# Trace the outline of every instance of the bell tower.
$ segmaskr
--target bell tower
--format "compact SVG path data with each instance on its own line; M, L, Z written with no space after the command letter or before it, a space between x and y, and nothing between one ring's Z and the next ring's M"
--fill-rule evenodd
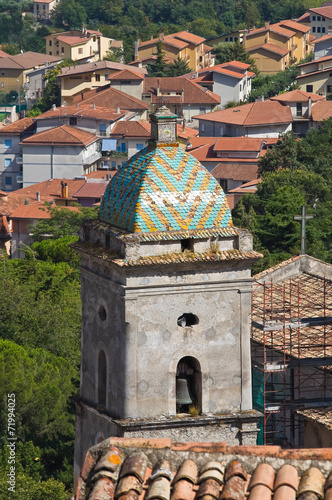
M80 399L77 405L75 454L75 472L79 471L88 448L109 436L170 437L179 441L226 441L232 444L255 444L259 414L252 409L251 392L251 368L249 327L251 304L251 266L261 255L253 251L250 233L234 228L225 195L218 183L196 159L178 147L175 139L176 117L165 107L151 116L152 137L146 148L135 155L117 173L110 182L101 203L99 220L87 221L82 228L79 242L73 245L81 256L82 318L82 351Z

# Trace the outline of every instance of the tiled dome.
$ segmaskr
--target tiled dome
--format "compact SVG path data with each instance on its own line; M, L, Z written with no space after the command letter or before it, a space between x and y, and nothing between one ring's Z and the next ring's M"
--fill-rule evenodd
M200 230L232 226L231 213L224 193L214 177L192 156L179 147L169 147L150 145L132 157L117 173L109 183L100 206L100 220L131 232L143 232L193 230Z

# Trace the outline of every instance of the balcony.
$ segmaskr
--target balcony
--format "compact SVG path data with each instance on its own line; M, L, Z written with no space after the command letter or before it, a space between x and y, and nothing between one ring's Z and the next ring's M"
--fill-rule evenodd
M128 151L103 151L102 153L102 157L115 158L128 158Z

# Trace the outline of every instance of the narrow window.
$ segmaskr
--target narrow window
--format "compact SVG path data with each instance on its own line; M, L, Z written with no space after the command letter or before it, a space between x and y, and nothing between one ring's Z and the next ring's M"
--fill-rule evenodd
M100 74L96 74L95 77L96 82L100 82Z
M105 354L103 350L102 349L99 353L98 360L98 404L106 406L106 358Z
M188 413L197 415L201 413L202 403L202 377L200 365L197 359L187 356L180 360L177 367L176 378L176 413Z
M298 101L297 106L297 110L296 115L299 117L303 116L302 115L302 103L299 103Z
M69 120L69 124L72 126L76 126L77 124L77 118L75 117L70 117Z
M306 85L306 92L312 93L313 91L313 85Z

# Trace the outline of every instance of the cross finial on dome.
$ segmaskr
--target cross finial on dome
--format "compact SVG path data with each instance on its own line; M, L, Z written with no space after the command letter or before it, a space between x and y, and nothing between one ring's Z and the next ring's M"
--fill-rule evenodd
M151 140L154 145L158 146L167 147L171 147L178 146L177 139L176 129L177 119L177 115L172 113L169 108L164 105L157 109L155 113L150 114L151 126Z

